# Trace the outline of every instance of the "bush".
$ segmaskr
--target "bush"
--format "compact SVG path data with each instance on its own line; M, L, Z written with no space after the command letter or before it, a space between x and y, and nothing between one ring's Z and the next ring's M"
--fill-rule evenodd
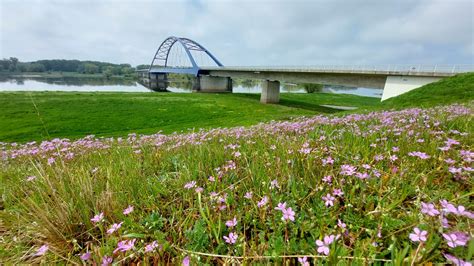
M303 86L303 87L307 93L311 93L320 92L322 91L323 86L322 84L318 84L306 83L301 85Z

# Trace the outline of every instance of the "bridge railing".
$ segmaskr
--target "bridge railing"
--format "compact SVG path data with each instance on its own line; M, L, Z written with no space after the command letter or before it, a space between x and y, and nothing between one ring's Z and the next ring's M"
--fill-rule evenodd
M371 72L375 73L382 72L407 73L411 74L438 73L455 74L457 73L474 72L474 65L463 64L453 65L436 65L408 64L406 65L337 65L303 66L244 66L246 67L238 66L226 66L223 68L241 70L254 70L256 71L273 70L307 72L319 71L317 72L352 72L356 73L365 72ZM223 69L219 67L207 67L204 69Z

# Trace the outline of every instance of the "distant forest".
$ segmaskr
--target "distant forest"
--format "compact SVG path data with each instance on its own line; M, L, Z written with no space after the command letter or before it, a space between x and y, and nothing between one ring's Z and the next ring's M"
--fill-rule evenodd
M136 69L129 64L116 64L104 62L94 61L66 60L61 59L45 60L40 60L29 62L20 62L16 57L12 57L0 60L0 72L8 72L12 73L17 72L72 72L88 74L104 74L105 76L122 75L132 75ZM147 65L138 65L137 69L147 68Z

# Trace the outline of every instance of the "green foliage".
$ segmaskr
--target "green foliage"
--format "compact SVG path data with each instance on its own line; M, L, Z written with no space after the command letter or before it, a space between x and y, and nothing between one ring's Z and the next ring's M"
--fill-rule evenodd
M135 74L135 69L129 64L114 64L105 62L93 61L67 60L58 59L48 60L41 60L30 62L20 62L17 58L11 57L12 58L0 60L0 71L19 72L75 72L87 74L103 73L106 77L123 75L126 76L131 76Z
M305 83L300 85L305 89L305 90L308 94L309 93L321 92L323 88L323 85L321 84Z

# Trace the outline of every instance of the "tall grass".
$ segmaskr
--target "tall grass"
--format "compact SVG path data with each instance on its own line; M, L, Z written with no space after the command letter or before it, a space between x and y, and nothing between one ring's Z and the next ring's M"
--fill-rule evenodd
M0 211L1 223L0 258L6 263L64 263L102 262L106 255L114 262L155 264L164 263L178 264L189 259L191 263L304 263L303 257L316 264L329 263L356 264L392 262L396 264L443 262L452 255L465 261L472 260L474 242L469 239L453 248L442 234L457 233L461 236L472 236L472 127L472 106L447 106L428 109L415 109L348 115L344 117L320 116L287 122L275 122L247 128L216 129L187 134L137 136L133 133L126 138L97 139L91 136L75 141L63 139L20 145L9 143L1 144L1 167L0 176L4 209ZM427 232L427 240L415 242L410 237L415 227ZM432 203L439 214L430 217L421 204ZM111 234L107 232L114 223L121 226ZM101 212L104 218L97 222L90 220ZM79 257L89 253L91 257L85 262ZM330 249L326 254L315 241ZM41 246L49 248L43 255L38 251ZM134 207L132 213L123 212L129 205ZM455 210L447 208L446 199ZM331 235L335 240L325 242Z

